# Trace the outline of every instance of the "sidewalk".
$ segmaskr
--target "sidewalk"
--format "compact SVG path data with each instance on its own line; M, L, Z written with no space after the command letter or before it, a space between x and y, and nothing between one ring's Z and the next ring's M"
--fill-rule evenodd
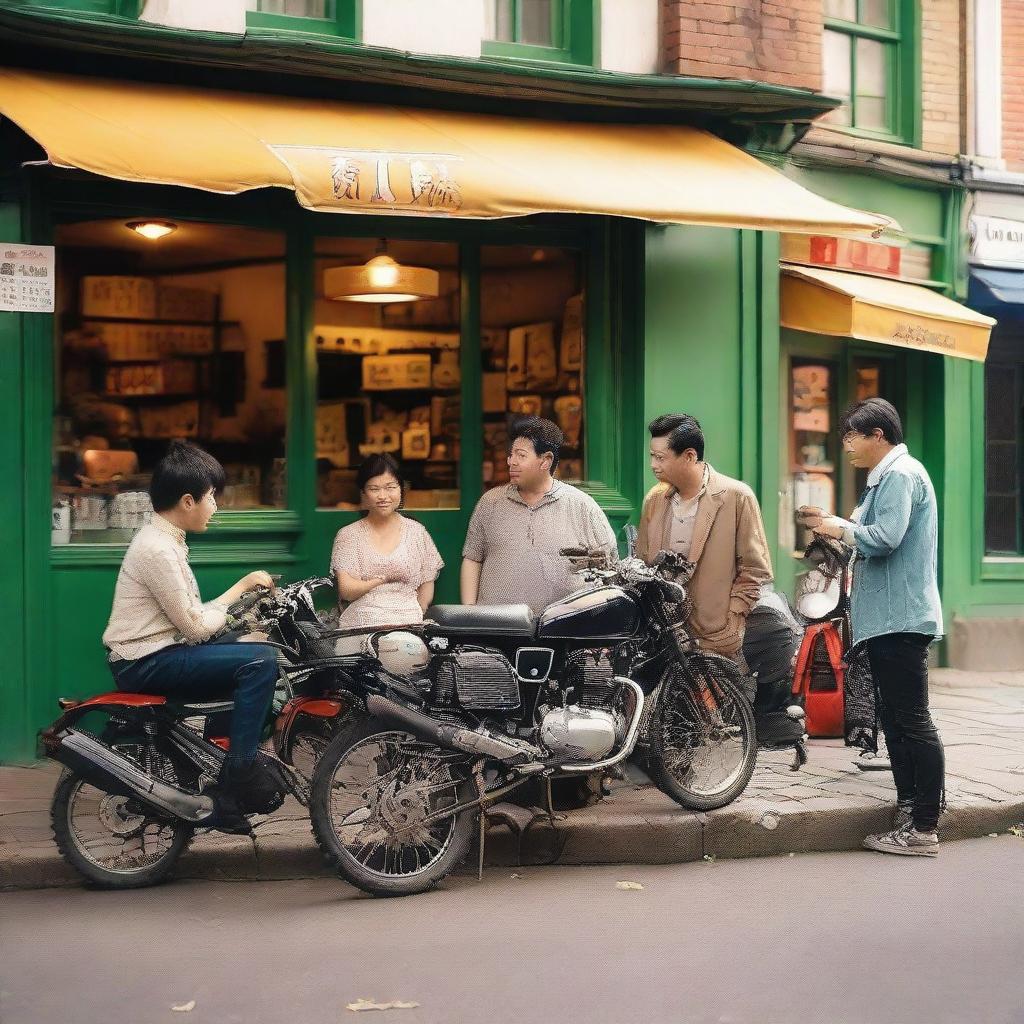
M628 781L617 783L612 796L593 807L568 813L552 828L544 817L527 830L521 846L522 864L660 863L859 848L864 835L888 827L895 795L888 771L862 772L855 766L856 754L838 741L811 741L809 763L798 773L791 772L789 754L762 753L747 793L730 806L706 815L685 811L644 781L641 773L631 769ZM1024 821L1024 673L932 671L932 707L946 747L948 809L940 828L941 839L950 840L998 833ZM299 805L291 801L256 828L256 840L208 833L198 837L178 867L178 877L225 879L280 879L329 874L311 837L308 819ZM81 884L77 875L60 860L51 838L47 805L59 770L50 763L29 767L0 767L0 888L32 888ZM487 863L508 866L517 864L517 841L504 826L493 827L487 836Z

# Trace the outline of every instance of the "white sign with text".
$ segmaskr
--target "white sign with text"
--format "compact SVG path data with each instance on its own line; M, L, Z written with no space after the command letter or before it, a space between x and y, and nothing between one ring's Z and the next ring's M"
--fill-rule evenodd
M973 262L981 263L1024 266L1024 222L1003 218L975 215L970 218L971 240L970 256Z
M0 243L0 311L53 313L55 308L55 251L53 246L29 246L16 243Z

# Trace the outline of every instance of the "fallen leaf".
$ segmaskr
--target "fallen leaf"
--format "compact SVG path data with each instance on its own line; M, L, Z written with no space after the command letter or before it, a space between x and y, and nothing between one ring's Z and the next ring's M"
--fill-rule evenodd
M703 860L708 863L714 863L716 859L716 855L704 855Z
M523 876L519 873L512 873L510 876L511 879L521 879L522 877Z
M172 1011L185 1013L190 1012L196 1007L196 1001L194 999L180 1005L175 1005L171 1007Z
M347 1004L347 1009L354 1012L369 1011L385 1011L395 1009L410 1009L418 1007L420 1004L416 1002L395 1000L383 1003L376 1002L372 1000L361 998L355 1002Z
M625 881L621 880L616 882L616 888L620 890L640 891L644 889L644 887L641 883L634 881Z

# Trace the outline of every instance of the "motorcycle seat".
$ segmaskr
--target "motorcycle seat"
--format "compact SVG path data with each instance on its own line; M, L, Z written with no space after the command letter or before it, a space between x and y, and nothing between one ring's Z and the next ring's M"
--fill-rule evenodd
M218 713L229 712L233 710L234 704L232 700L216 700L208 702L197 702L193 701L183 702L174 702L176 707L185 712L190 712L196 715L210 715Z
M534 637L536 628L536 620L528 605L478 605L438 604L428 608L425 618L434 622L444 634L469 635L490 634L495 636Z

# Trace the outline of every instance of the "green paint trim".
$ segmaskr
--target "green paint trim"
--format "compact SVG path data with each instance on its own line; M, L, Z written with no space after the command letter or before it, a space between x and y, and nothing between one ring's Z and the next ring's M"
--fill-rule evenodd
M779 559L780 448L782 444L779 393L781 354L781 338L779 302L781 236L775 232L761 232L758 237L760 258L759 303L760 316L758 381L760 389L759 459L760 463L758 475L759 486L756 490L762 509L762 516L770 547L774 554L774 569L778 573ZM783 393L788 395L788 386Z
M190 537L189 561L193 564L209 566L246 565L251 568L264 563L294 563L300 560L288 544L274 544L258 538L247 537L244 544L206 543ZM82 567L109 567L113 572L120 566L125 554L126 545L75 544L51 549L50 567L60 572Z
M461 532L464 536L471 514L484 490L482 461L483 455L482 370L480 293L481 267L480 247L476 244L465 243L460 246L460 370L462 375L459 480L460 499L459 520Z
M362 45L341 38L256 30L243 37L200 31L181 31L98 14L25 7L0 7L0 36L21 58L60 66L68 59L52 51L73 50L78 69L109 75L118 73L117 61L129 58L147 62L145 73L158 78L166 61L176 61L175 80L186 85L187 72L179 65L190 64L241 74L248 88L280 93L286 79L294 90L319 78L353 82L378 96L385 87L412 88L420 92L468 93L481 108L489 96L492 109L506 109L510 99L583 107L617 109L633 121L639 112L678 122L697 114L706 117L809 121L838 106L840 101L808 90L744 80L728 80L681 76L620 74L591 67L550 62L517 62L491 58L469 59L419 54ZM599 33L594 34L594 61L596 65ZM101 58L90 69L88 55Z
M552 32L553 44L549 46L494 40L483 40L480 50L484 56L521 61L566 63L585 66L599 65L600 11L600 0L554 0L552 7ZM520 9L516 3L516 35L520 30L518 14Z
M358 40L361 27L361 3L357 0L334 0L335 14L333 18L317 18L299 17L246 10L246 30L255 29L270 30L274 32L300 32L317 35L335 36L354 41Z
M25 407L25 383L23 323L30 314L0 312L0 432L0 461L11 484L0 491L0 541L8 555L8 565L13 585L0 587L0 621L4 621L4 680L1 690L5 710L0 715L0 752L10 752L14 758L33 756L27 740L29 716L27 698L29 669L26 640L27 620L34 613L23 597L30 573L34 570L26 556L25 536L26 508L19 482L27 479L24 443ZM17 202L0 202L0 237L11 243L23 240L22 209Z
M759 454L759 435L761 415L761 396L758 384L760 373L760 282L761 274L759 237L756 231L743 230L737 232L738 256L740 271L740 377L738 384L740 395L740 457L741 477L758 494L760 490L761 464Z

